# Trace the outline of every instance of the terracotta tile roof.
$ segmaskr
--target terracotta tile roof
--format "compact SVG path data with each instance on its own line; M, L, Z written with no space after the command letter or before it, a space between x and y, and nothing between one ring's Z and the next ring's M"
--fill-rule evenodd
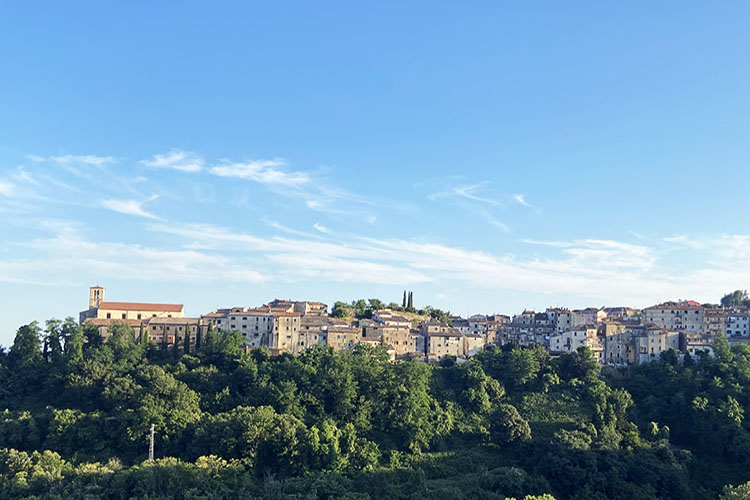
M153 311L176 312L182 312L185 307L181 304L167 304L147 303L113 302L106 301L99 304L99 309L123 310L136 311Z
M179 325L181 326L186 324L195 325L200 323L200 318L168 318L152 317L144 319L144 323L151 325L152 324L160 324Z
M679 302L675 302L671 301L656 305L646 308L646 310L665 309L699 309L702 307L700 303L695 301L689 300Z
M130 319L104 318L89 318L84 321L84 324L92 324L96 326L108 326L115 323L124 323L132 327L138 327L145 322L144 320Z

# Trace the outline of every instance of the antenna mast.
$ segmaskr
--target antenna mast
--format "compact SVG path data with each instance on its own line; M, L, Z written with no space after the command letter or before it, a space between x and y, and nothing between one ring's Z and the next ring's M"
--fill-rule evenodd
M150 433L149 454L149 461L153 461L154 459L154 439L155 425L152 423L150 426Z

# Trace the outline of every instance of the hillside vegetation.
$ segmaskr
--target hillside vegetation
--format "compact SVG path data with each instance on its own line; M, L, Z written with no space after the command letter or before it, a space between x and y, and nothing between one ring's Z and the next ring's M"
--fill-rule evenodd
M48 322L44 332L35 323L20 328L10 352L0 355L0 401L5 409L0 416L0 498L7 499L335 498L600 499L681 499L747 498L750 458L750 437L744 417L750 384L750 347L729 348L725 338L717 342L717 359L702 357L679 364L672 352L615 384L603 379L589 350L552 358L541 348L489 348L467 363L436 366L415 361L390 363L383 349L359 345L353 352L336 354L321 345L299 356L270 357L263 348L246 354L239 333L210 333L196 352L162 352L154 345L138 345L127 325L112 326L110 340L104 345L95 330L85 330L70 320ZM156 461L147 461L149 426L156 426Z

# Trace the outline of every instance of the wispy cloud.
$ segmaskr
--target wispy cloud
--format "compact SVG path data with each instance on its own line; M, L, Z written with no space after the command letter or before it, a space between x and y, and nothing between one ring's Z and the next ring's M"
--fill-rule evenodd
M477 192L489 183L484 182L471 185L460 185L454 187L448 191L437 192L428 196L428 199L434 201L441 198L461 198L493 206L502 206L502 202L490 197L482 196Z
M57 156L54 156L49 159L55 162L67 165L76 164L89 165L99 167L103 166L103 165L115 163L115 159L111 156L81 155L61 155Z
M94 274L101 279L122 276L135 267L154 274L147 279L157 282L203 280L207 282L256 283L269 280L292 283L308 282L393 285L426 284L451 290L459 284L485 290L510 290L528 293L563 294L570 298L597 303L627 303L642 307L670 297L692 297L705 301L750 280L750 235L723 235L712 239L719 241L719 248L708 247L714 259L673 272L667 262L660 259L660 249L608 239L588 239L564 241L525 241L550 248L547 257L496 254L425 241L371 238L345 234L333 241L301 236L263 238L250 233L207 224L148 223L146 229L173 236L168 240L173 247L165 249L111 242L91 242L77 235L75 226L55 223L48 228L57 234L52 238L41 238L24 244L35 252L33 258L0 261L0 281L44 283L46 273L52 276L50 283L87 279Z
M496 219L492 214L486 211L481 211L480 214L489 224L494 226L500 229L505 232L509 232L510 228L505 224Z
M270 219L266 216L263 216L261 219L263 223L273 228L288 234L291 234L307 238L321 238L321 236L316 234L306 232L291 228L276 221Z
M193 153L176 149L172 149L167 154L156 154L150 159L141 161L142 164L153 168L170 169L185 172L197 172L203 169L204 162L202 158Z
M520 194L514 194L513 196L513 200L519 204L531 208L535 208L531 204L526 201L525 196L526 195Z
M134 200L120 200L110 199L102 200L101 204L106 208L120 213L152 219L159 219L159 217L143 209L143 205L158 198L157 194L152 196L145 200L140 201Z
M306 173L301 171L294 171L288 172L280 168L286 165L284 159L275 159L271 160L257 160L249 162L236 162L232 163L228 162L211 167L209 171L213 174L218 176L245 179L268 185L300 186L309 182L311 177Z
M635 231L631 230L628 231L628 232L635 237L640 240L642 240L646 239L643 235Z
M315 229L320 232L326 234L331 234L331 230L328 228L316 222L316 223L313 224L314 229Z
M664 242L676 244L680 246L688 247L692 249L702 249L706 247L707 243L706 241L700 238L691 238L686 235L675 235L670 237L665 237L663 240Z
M12 183L5 181L0 180L0 194L4 195L5 196L10 196L13 194L14 190L14 186Z
M127 275L128 279L162 283L184 282L245 283L263 283L269 279L267 272L257 271L257 265L247 260L234 260L228 257L192 250L164 249L141 245L86 240L69 227L64 226L57 228L50 226L49 230L58 233L48 238L40 238L24 244L27 249L43 253L44 257L0 261L0 282L17 283L27 283L45 286L69 286L76 283L84 284L93 279L115 280ZM133 273L133 269L138 269L139 273Z

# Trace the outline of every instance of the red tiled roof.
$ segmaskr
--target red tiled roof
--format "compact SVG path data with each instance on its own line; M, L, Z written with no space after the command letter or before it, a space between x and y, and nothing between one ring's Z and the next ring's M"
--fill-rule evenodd
M84 321L84 324L92 324L96 326L108 326L115 323L123 323L128 325L132 327L139 326L146 321L142 320L130 319L104 318L89 318Z
M692 300L686 300L688 301L676 302L667 302L649 307L645 308L648 310L663 309L697 309L702 307L700 303Z
M184 307L182 304L167 304L145 303L117 302L111 302L107 301L99 303L99 309L123 310L136 311L153 311L176 312L182 312Z

